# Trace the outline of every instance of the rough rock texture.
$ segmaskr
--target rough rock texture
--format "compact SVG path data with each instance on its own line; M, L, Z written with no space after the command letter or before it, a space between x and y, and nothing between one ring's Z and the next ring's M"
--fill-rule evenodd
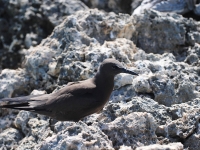
M31 1L25 0L0 0L0 36L1 34L0 43L0 68L16 68L20 67L25 53L26 53L26 49L30 48L31 46L35 46L39 44L41 40L47 37L52 31L55 26L61 23L63 19L79 10L84 10L89 9L83 3L77 0L60 0L56 1L46 0L42 1L38 0Z
M199 7L199 0L164 0L166 1L160 0L143 0L134 11L133 13L135 14L139 14L143 12L146 9L153 9L162 12L166 12L175 13L184 14L190 12L190 11L200 16L199 10L200 12L198 5Z
M9 149L16 148L18 147L18 143L23 137L21 133L19 133L21 132L13 128L9 128L0 133L0 141L1 149Z
M54 131L56 134L46 139L42 144L38 146L41 150L52 149L78 149L84 150L89 149L102 149L100 148L109 149L113 149L112 147L112 143L108 138L108 136L103 133L98 127L93 126L89 126L84 123L80 121L78 123L66 122L59 122L54 125Z
M24 111L0 109L0 146L9 149L118 149L131 149L152 144L161 144L165 148L182 148L181 144L172 145L169 143L180 142L184 145L184 148L195 149L199 146L199 138L200 132L199 127L200 97L200 37L199 33L200 29L200 24L194 20L185 18L177 14L164 14L160 12L149 10L144 12L143 14L135 15L109 13L95 9L88 9L83 11L75 11L55 27L51 34L38 45L30 48L24 53L25 59L21 68L16 70L6 69L2 70L0 77L0 97L8 97L26 95L30 94L33 89L35 94L54 92L69 82L74 81L83 80L92 77L96 72L99 64L106 58L112 57L124 63L127 67L136 71L140 75L135 77L123 74L116 76L114 90L107 105L100 113L91 115L78 122L59 122L52 120L48 117ZM80 7L74 2L74 9ZM22 39L15 37L16 41ZM8 139L4 139L6 133ZM51 18L52 14L47 16ZM59 18L63 18L62 14ZM77 1L78 4L82 3Z
M180 143L171 143L167 145L162 145L156 144L148 146L144 146L136 148L136 150L183 150L183 145Z
M189 18L193 18L196 20L200 20L199 15L200 17L200 1L198 0L125 0L127 1L121 0L80 0L83 2L89 7L92 8L96 8L109 12L111 11L117 13L139 14L143 13L145 9L151 9L166 13L173 13L182 14L184 17Z
M147 113L138 113L134 112L136 113L130 113L129 115L116 118L115 120L109 123L106 123L100 124L102 130L107 136L108 134L109 139L113 142L113 146L118 149L120 145L132 146L130 147L135 148L142 145L147 145L151 144L156 143L157 139L157 136L155 135L155 131L157 127L157 125L152 115L151 115Z
M134 15L133 18L134 26L136 26L136 36L134 36L134 41L136 41L138 46L144 50L149 53L151 52L156 53L170 52L171 51L175 53L182 53L182 56L186 50L187 52L187 47L185 51L184 48L189 46L193 46L194 44L199 42L199 38L195 38L199 36L199 30L200 32L199 26L200 26L199 22L196 22L191 19L187 19L176 14L165 14L159 13L155 11L145 11L143 14L139 15ZM162 18L158 17L162 14Z
M21 69L15 70L5 69L1 72L0 77L0 86L1 84L0 92L0 96L1 98L6 97L10 97L15 95L15 93L18 94L20 94L20 91L23 90L22 94L23 93L27 92L30 93L28 84L29 82L29 80L27 76L25 71Z
M135 8L140 4L142 0L135 0L134 1L136 1L135 3L133 1L134 0L127 0L126 1L122 0L80 0L83 2L89 7L92 8L97 8L101 10L104 10L108 12L108 11L110 12L111 11L117 13L126 13L131 14L131 10ZM139 1L140 2L136 2L138 1ZM133 5L132 3L133 3L134 3Z
M200 135L198 134L193 134L193 135L188 138L188 139L184 144L185 147L190 149L191 150L195 150L199 149L200 145L200 141L199 138L200 140Z

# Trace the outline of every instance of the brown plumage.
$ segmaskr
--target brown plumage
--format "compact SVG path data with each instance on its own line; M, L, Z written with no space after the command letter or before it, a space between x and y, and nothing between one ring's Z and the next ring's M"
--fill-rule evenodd
M100 66L98 71L96 75L92 78L83 81L75 82L71 82L61 89L54 93L41 95L26 96L13 98L5 98L0 100L1 101L7 101L11 103L7 105L1 105L0 108L9 108L23 110L31 111L40 114L46 115L51 117L57 120L64 121L78 121L84 117L102 110L107 101L108 101L114 86L114 76L120 73L126 73L134 75L138 75L132 71L125 69L122 64L118 61L114 59L105 59Z

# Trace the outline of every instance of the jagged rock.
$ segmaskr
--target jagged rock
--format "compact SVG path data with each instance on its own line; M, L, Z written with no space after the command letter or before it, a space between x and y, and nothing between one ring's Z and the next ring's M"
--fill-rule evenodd
M167 145L163 145L155 144L147 146L142 146L135 149L137 150L162 150L160 149L165 150L183 150L184 149L183 145L179 142L180 143L171 143Z
M120 145L123 145L130 146L133 148L135 148L139 146L152 144L155 143L156 143L157 138L155 134L155 132L157 125L152 115L151 115L147 113L130 113L130 114L126 116L122 116L115 119L114 121L107 123L100 124L102 130L109 138L113 143L114 148L117 149L118 149Z
M107 105L99 116L97 116L98 119L96 120L106 123L113 121L117 118L123 115L127 115L134 112L146 112L151 113L155 120L160 124L166 124L167 122L171 122L171 115L172 114L168 113L168 108L162 105L160 105L156 102L150 98L146 98L144 97L142 98L138 97L130 98L130 97L126 99L126 97L120 95L118 96L122 98L121 99L120 101L116 101L111 98L111 102L107 103L109 104ZM158 110L160 111L157 111Z
M14 124L16 128L18 128L26 135L30 132L30 128L27 127L27 124L30 118L33 118L37 116L33 114L33 113L25 111L24 112L23 110L19 112L14 121Z
M184 61L189 64L195 66L199 66L200 62L199 63L200 53L200 44L196 43L195 44L194 46L189 48L187 52L187 56Z
M142 74L134 79L133 82L134 87L137 92L142 93L153 94L154 96L154 100L161 104L163 104L167 106L171 106L173 104L185 102L190 101L194 99L200 95L199 91L195 88L198 84L199 77L198 76L198 68L194 68L188 65L183 63L175 62L175 58L173 55L169 54L158 55L158 53L156 59L152 58L150 54L146 55L146 59L142 57L142 61L137 59L140 58L145 55L141 53L139 53L135 59L138 60L135 64L136 67ZM193 80L189 79L193 76ZM143 56L138 56L141 55ZM182 68L180 67L183 66Z
M194 13L191 15L194 19L195 18L197 17L195 15L199 16L200 14L200 7L199 0L153 0L125 0L127 1L119 0L106 0L108 1L100 0L82 0L88 7L93 8L97 8L102 10L102 9L108 12L112 11L113 12L118 13L139 14L143 13L146 8L147 10L151 9L166 13L175 13L182 14L182 15L192 12Z
M199 115L200 114L196 115L190 115L188 114L179 119L175 120L168 124L167 125L167 133L166 135L170 136L168 137L176 138L180 138L185 139L191 135L194 131L195 130L197 121L200 121L197 119Z
M166 14L152 10L148 10L147 12L145 9L144 13L136 15L133 15L133 25L135 26L136 30L135 30L133 39L136 43L137 41L137 46L149 53L151 52L154 53L175 52L176 53L179 51L183 52L183 46L186 46L187 44L192 45L199 42L199 38L194 38L195 33L200 30L198 27L200 23L189 19L187 19L177 14ZM198 34L195 35L198 36Z
M30 135L25 137L20 141L19 147L18 145L17 149L28 149L32 148L37 149L39 148L40 144L37 143L42 143L44 141L49 137L54 136L54 134L52 130L50 129L50 125L48 120L39 119L39 117L37 118L33 118L26 121L27 123L27 127L21 126L24 128L21 128L25 135ZM26 127L26 131L25 129Z
M1 9L0 10L0 32L1 36L0 49L0 68L16 68L20 67L24 57L24 53L26 53L26 49L30 48L31 46L35 46L39 44L43 38L46 38L52 31L55 26L59 24L68 16L80 10L87 10L88 8L85 4L78 0L73 1L69 0L62 1L62 0L57 1L45 0L41 1L37 0L32 1L22 0L17 1L9 0L0 0Z
M134 30L129 15L122 14L119 16L123 21L119 20L117 15L113 13L106 14L97 10L93 10L91 11L80 11L75 14L68 17L66 21L55 28L54 32L45 40L41 44L35 48L29 49L26 56L25 66L30 73L33 78L37 80L42 79L44 83L44 81L52 80L50 75L57 77L58 75L58 80L63 84L64 80L82 80L87 78L94 74L87 71L90 69L98 70L97 69L98 64L106 58L111 57L115 57L130 63L130 60L133 56L136 50L134 44L130 41L126 39L117 39L115 43L111 42L106 42L102 45L99 45L106 40L113 40L122 37L130 39ZM60 66L60 69L56 69L56 66ZM88 64L92 59L91 66ZM76 77L72 77L76 74L79 75ZM78 17L81 20L76 21ZM61 34L65 36L56 36ZM53 45L49 45L49 41ZM49 68L48 74L46 73ZM63 30L66 28L68 30Z
M18 142L23 138L22 134L17 130L13 128L9 128L0 133L0 145L1 149L14 149L18 146Z
M164 14L156 11L148 10L143 14L130 16L126 14L107 13L96 9L91 9L83 11L78 11L69 16L60 24L56 27L50 36L42 41L41 44L30 48L25 54L25 60L21 69L15 70L4 69L0 75L1 88L0 93L1 97L28 95L34 89L39 89L49 93L60 88L69 82L86 79L94 75L100 63L106 58L113 57L124 63L130 68L140 74L135 78L122 74L116 77L115 82L115 87L109 102L103 110L98 114L94 114L87 117L78 123L68 122L58 122L45 116L35 114L22 111L1 110L0 127L1 135L9 126L16 127L19 132L25 136L18 143L16 149L45 149L76 148L81 145L83 149L101 149L127 148L156 143L165 144L172 142L184 142L188 143L192 139L197 139L200 133L196 131L198 121L200 104L199 95L200 90L199 47L199 23L191 19L187 19L175 14ZM30 45L30 39L35 36L30 34L26 36L27 45ZM132 141L128 140L126 136L129 136ZM199 144L193 144L194 148ZM134 126L133 121L138 125ZM118 140L115 140L115 134ZM16 144L9 144L12 146Z
M41 1L40 9L39 9L47 20L53 24L55 26L61 23L66 17L75 13L80 10L87 10L88 8L85 4L78 0L74 0L72 1L68 0L62 1L64 0L59 0L54 2L50 0L44 0L46 1Z
M37 140L36 138L32 136L29 136L24 138L19 142L21 143L17 146L16 150L27 149L35 149L36 148Z
M200 15L199 11L200 11L198 7L199 6L198 2L199 4L198 0L163 0L165 1L159 0L143 0L137 8L135 9L134 10L133 14L137 14L144 13L142 12L146 9L153 9L158 11L163 12L175 13L184 14L190 11L195 11L193 12L197 15Z
M78 123L62 122L57 122L55 125L55 131L57 134L52 136L48 138L39 146L41 150L52 149L54 150L59 149L84 149L82 150L91 149L104 149L113 150L112 146L112 142L108 139L107 135L104 134L98 127L94 126L88 126L84 123L80 121Z
M190 149L191 150L195 150L199 149L200 145L200 139L199 141L200 137L200 134L199 133L197 134L195 133L189 137L184 144L184 147Z
M0 96L1 98L6 97L10 97L15 95L16 94L22 94L21 90L28 93L30 92L29 89L29 79L25 71L21 69L15 70L5 69L1 72L0 77Z

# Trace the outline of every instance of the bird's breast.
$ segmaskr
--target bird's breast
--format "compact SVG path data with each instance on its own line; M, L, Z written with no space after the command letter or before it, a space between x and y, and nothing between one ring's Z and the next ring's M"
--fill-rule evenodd
M103 90L101 89L102 90L97 90L97 91L96 95L99 95L97 97L97 101L103 105L106 105L104 104L108 102L106 101L108 101L113 90L113 88L104 88Z

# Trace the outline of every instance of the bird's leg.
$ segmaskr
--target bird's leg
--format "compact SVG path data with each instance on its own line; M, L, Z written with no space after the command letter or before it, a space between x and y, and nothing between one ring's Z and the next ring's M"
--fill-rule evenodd
M49 125L51 130L54 132L55 128L54 127L55 125L58 121L54 119L50 118L49 121Z

